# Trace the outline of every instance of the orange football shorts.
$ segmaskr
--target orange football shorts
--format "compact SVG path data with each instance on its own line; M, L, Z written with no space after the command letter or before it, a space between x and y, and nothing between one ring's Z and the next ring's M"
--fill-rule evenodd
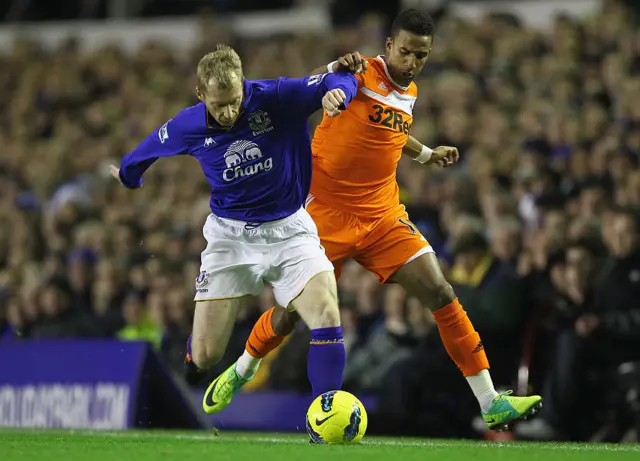
M319 201L314 196L308 196L306 208L316 224L321 242L329 259L334 264L336 277L339 278L343 263L349 259L353 259L376 276L380 283L384 283L399 269L409 262L424 254L434 252L433 248L410 220L403 205L399 205L381 218L371 218L359 216L338 210Z

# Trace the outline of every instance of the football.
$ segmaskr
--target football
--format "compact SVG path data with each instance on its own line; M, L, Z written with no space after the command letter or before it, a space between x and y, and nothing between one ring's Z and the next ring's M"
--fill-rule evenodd
M366 432L368 420L366 411L359 399L350 393L343 391L331 391L318 396L311 404L306 415L306 429L313 442L319 444L349 444L358 443Z

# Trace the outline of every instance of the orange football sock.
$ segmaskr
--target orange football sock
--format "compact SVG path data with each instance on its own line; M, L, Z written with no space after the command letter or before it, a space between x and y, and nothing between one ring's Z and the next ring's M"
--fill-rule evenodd
M272 318L275 308L273 307L263 313L254 326L246 343L245 348L248 354L257 359L262 359L270 352L281 344L286 336L279 336L274 332L272 324Z
M462 372L465 377L474 376L481 372L482 370L489 369L489 363L479 335L475 330L465 311L457 298L453 302L435 311L434 316L443 342L448 354Z

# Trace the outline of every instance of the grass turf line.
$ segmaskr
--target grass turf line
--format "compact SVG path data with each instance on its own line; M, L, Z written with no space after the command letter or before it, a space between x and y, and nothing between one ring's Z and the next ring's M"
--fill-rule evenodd
M112 432L94 431L53 431L9 429L0 431L0 460L5 461L129 461L193 461L203 459L210 460L241 461L351 461L356 460L387 461L399 459L403 461L423 461L427 460L448 461L519 461L593 461L640 460L640 445L570 444L505 442L497 443L469 441L366 437L362 444L351 446L309 446L305 435L230 433L214 436L206 432L136 431Z

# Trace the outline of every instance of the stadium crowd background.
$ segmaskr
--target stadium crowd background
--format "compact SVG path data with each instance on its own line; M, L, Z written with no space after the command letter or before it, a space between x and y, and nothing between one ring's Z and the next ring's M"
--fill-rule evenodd
M624 386L638 386L638 373L625 383L619 365L640 360L640 254L638 244L640 201L640 32L638 13L619 1L605 1L598 12L579 20L557 17L549 34L526 28L512 15L494 14L472 24L439 9L434 51L418 83L420 91L412 134L427 145L456 145L461 151L461 165L443 172L402 159L397 172L403 199L415 224L428 236L487 348L495 382L502 388L523 387L544 395L547 403L539 422L524 425L521 437L588 439L619 440L634 423ZM170 116L194 102L194 71L197 60L217 42L232 44L242 56L247 78L299 77L353 49L370 56L382 53L388 16L366 12L354 23L340 25L333 36L285 36L257 41L229 34L220 16L202 15L202 37L187 56L151 42L131 56L112 46L87 54L74 39L48 53L35 42L21 39L0 60L0 236L0 341L36 338L107 337L149 340L176 371L181 369L193 311L192 296L204 242L201 229L208 212L209 190L196 161L188 157L159 161L146 174L144 188L131 193L109 177L109 167ZM470 423L477 412L473 396L444 351L431 317L397 286L382 286L355 264L346 266L338 285L348 354L345 389L384 396L372 421L374 430L415 435L470 437L478 435ZM307 332L301 327L273 354L247 388L307 391L306 364ZM239 316L227 355L212 373L219 373L240 355L255 319L274 302L268 290ZM529 365L529 380L518 370L521 364Z

